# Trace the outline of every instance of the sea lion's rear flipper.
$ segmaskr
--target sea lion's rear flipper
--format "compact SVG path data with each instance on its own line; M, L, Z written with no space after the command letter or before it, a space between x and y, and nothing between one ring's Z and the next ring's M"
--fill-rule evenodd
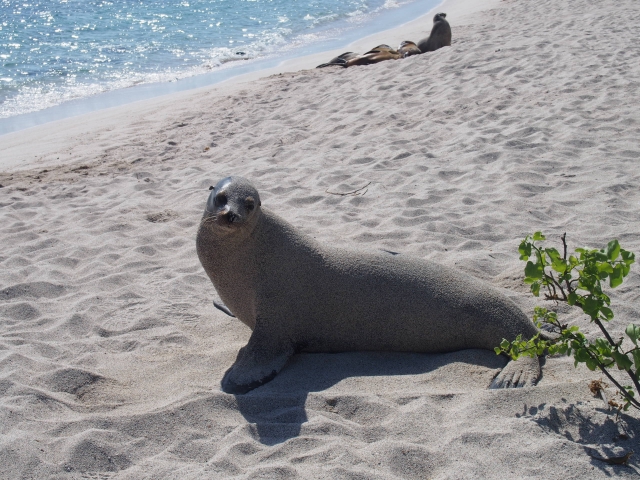
M272 380L285 365L294 352L293 346L288 341L280 341L274 337L274 332L257 319L255 328L246 346L241 348L234 363L225 374L221 382L222 391L232 394L244 394Z
M526 357L524 356L515 361L509 361L499 374L494 379L490 386L491 389L506 388L516 388L532 386L536 385L541 375L540 364L538 357Z
M329 66L338 66L347 67L347 63L349 60L358 56L358 54L353 52L346 52L332 59L328 62L317 66L316 68L323 68Z
M216 302L214 299L213 303L214 307L215 307L231 317L236 318L234 314L232 313L228 307L221 302Z

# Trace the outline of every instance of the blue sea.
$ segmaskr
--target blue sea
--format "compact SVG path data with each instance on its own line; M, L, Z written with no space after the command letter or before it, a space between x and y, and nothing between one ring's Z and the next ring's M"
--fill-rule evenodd
M432 0L96 0L0 0L0 133L13 130L6 120L71 102L77 106L79 101L140 85L163 85L181 83L175 90L210 84L251 69L266 68L285 58L342 46L364 35L396 26L426 12L439 2ZM138 90L129 100L169 92L171 88ZM117 103L124 103L128 97L123 95Z

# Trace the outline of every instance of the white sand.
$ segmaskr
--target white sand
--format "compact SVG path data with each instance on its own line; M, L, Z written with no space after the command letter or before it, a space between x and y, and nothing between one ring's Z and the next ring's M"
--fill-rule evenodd
M588 390L588 381L602 376L574 366L569 358L547 358L541 383L535 388L499 391L486 389L505 361L489 351L468 351L439 355L377 353L297 356L274 381L242 397L220 393L219 380L249 336L249 329L211 306L215 293L195 255L195 233L210 185L229 173L247 176L258 186L264 204L321 241L370 249L384 248L456 266L503 289L529 314L537 303L524 284L516 247L525 234L541 229L554 241L566 230L570 246L600 247L614 237L627 249L640 253L640 70L640 7L636 0L502 1L488 5L467 0L443 4L453 29L454 45L433 53L367 67L299 71L142 102L3 136L0 148L0 237L3 247L0 253L0 478L432 478L436 479L521 478L638 478L640 417L635 411L616 420ZM636 264L624 285L612 292L614 338L640 317L640 278ZM587 455L613 456L635 450L629 466L610 466ZM432 12L419 33L389 32L384 42L417 39L430 29ZM560 308L564 319L597 333L576 311ZM338 196L326 192L349 192L368 184L364 196ZM305 59L308 68L331 57L332 52L317 60Z

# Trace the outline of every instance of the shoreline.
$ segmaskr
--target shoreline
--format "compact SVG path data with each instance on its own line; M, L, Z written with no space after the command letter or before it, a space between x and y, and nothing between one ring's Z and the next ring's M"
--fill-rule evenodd
M192 101L200 96L212 94L219 96L231 95L259 80L282 74L289 74L306 70L314 70L317 65L348 50L365 51L380 43L398 44L404 40L414 38L418 40L428 35L432 26L432 17L439 10L444 10L453 29L453 43L456 43L455 28L474 22L472 18L473 14L498 4L500 0L494 0L481 4L475 0L445 0L422 15L402 25L363 37L341 48L316 53L282 62L276 66L233 77L227 80L212 85L149 98L56 120L1 135L2 141L0 148L0 169L7 171L12 170L26 170L38 167L49 167L64 163L65 159L56 154L52 155L51 150L63 149L68 143L75 143L73 139L100 131L123 130L127 126L155 112L172 109L174 105Z
M317 65L348 50L365 51L381 43L398 44L404 40L413 38L418 40L428 35L432 26L432 17L439 10L444 10L452 27L454 45L456 41L455 29L473 23L473 14L499 5L499 0L494 0L481 4L475 0L444 0L427 12L404 24L363 37L341 48L319 52L285 61L273 67L237 76L212 85L154 97L47 122L1 135L0 156L0 169L5 171L54 166L65 162L64 156L53 153L83 136L92 136L99 131L120 131L151 114L172 109L177 104L192 102L200 96L213 94L222 97L246 88L256 81L277 75L315 69Z
M330 38L301 46L296 52L286 52L278 56L252 59L246 62L230 62L209 72L161 83L152 83L139 85L108 91L95 95L71 100L43 109L0 119L0 136L56 121L96 112L101 110L127 105L142 100L149 100L182 92L217 86L230 82L239 81L243 82L270 75L263 72L283 73L300 64L304 68L313 68L307 59L319 56L326 58L325 54L338 51L342 53L353 45L358 45L363 39L376 37L382 33L396 31L426 15L422 13L416 18L416 13L427 8L430 13L439 7L438 0L415 0L410 3L377 15L361 26L357 26L345 31L343 38ZM385 27L390 22L393 26ZM366 49L373 47L369 45Z

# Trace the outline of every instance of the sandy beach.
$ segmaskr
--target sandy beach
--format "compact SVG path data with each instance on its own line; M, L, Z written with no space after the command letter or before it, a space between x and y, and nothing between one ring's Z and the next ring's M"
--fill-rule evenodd
M540 229L558 249L564 231L570 248L600 248L616 237L624 248L640 254L640 6L635 0L502 1L448 0L436 9L445 12L454 32L452 46L430 53L364 67L313 69L340 51L306 57L251 77L67 119L0 137L0 429L0 478L237 479L263 478L368 479L636 478L640 472L640 412L630 411L617 416L589 391L589 381L604 377L560 356L545 358L540 384L532 388L489 390L488 386L507 360L487 350L468 350L446 354L356 353L296 355L273 381L242 396L222 393L219 381L251 334L247 326L212 307L217 295L196 256L195 236L211 185L230 174L248 177L258 188L264 205L322 243L373 251L383 249L439 262L491 283L531 315L535 306L556 307L529 294L517 248L524 236ZM608 327L618 339L629 323L640 323L640 268L636 263L622 286L610 292L615 318ZM353 51L428 35L434 10L409 25L355 42ZM594 337L599 333L578 310L558 305L559 316ZM592 457L617 457L634 450L628 465L611 465Z

